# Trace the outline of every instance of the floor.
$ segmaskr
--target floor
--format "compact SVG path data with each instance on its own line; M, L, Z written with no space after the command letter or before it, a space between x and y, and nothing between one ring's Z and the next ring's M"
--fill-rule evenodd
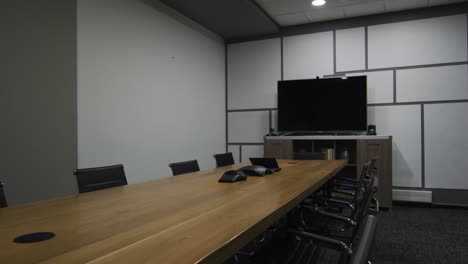
M374 250L372 256L373 263L409 263L413 264L422 263L468 263L468 209L462 208L432 208L425 206L418 206L398 205L387 211L380 212Z

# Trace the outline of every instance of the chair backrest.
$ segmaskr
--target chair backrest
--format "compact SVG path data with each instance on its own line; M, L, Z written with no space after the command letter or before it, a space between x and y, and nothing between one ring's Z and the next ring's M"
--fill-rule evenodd
M77 179L78 184L79 192L82 193L100 190L129 184L128 183L125 174L123 164L118 165L81 169L77 169L73 172Z
M361 173L353 199L352 204L356 206L357 202L358 204L358 200L362 195L364 191L363 187L366 179L367 181L370 177L376 170L374 166L376 161L377 160L373 159L371 160L366 162L363 167Z
M368 216L362 220L366 222L362 224L357 236L355 236L352 245L353 254L351 255L349 261L346 263L355 264L369 263L368 258L372 250L371 250L373 246L376 233L377 222L377 218L373 215Z
M189 160L191 161L187 161L175 163L170 163L169 166L171 169L174 177L175 176L182 174L193 172L200 171L200 169L197 160Z
M219 167L231 165L235 164L233 156L231 152L230 152L228 153L215 154L214 157L216 161L216 166Z
M371 176L366 182L365 186L365 190L363 198L359 204L355 214L354 219L357 224L355 228L359 230L359 225L361 224L363 219L368 215L368 210L374 195L378 190L379 188L379 180L377 176Z
M3 208L8 206L6 198L4 191L4 185L1 181L0 183L0 208Z

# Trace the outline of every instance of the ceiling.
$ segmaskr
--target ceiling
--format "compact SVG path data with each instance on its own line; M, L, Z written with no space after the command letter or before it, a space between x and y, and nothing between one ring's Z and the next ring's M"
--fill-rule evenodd
M263 9L282 27L316 22L341 19L353 17L391 12L449 4L454 3L465 2L468 0L328 0L324 6L318 7L311 6L311 0L256 0Z
M314 25L314 23L333 20L338 21L343 19L415 9L426 8L442 5L446 5L464 2L468 2L468 0L328 0L324 6L318 7L311 6L311 0L194 0L190 1L184 0L159 0L163 3L223 37L227 42L244 39L255 38L266 36L279 35L287 29L307 25Z

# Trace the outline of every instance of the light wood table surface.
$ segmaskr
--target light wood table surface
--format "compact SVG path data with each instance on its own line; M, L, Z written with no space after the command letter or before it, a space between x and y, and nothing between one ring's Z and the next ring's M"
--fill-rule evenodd
M345 161L324 161L278 160L282 171L263 177L248 177L247 181L232 183L218 183L217 181L224 171L235 169L248 164L239 164L151 181L13 207L0 209L0 263L202 263L221 263L226 259L284 215L289 210L318 188L345 165ZM47 241L29 244L19 244L11 242L19 235L39 231L55 232L56 237Z

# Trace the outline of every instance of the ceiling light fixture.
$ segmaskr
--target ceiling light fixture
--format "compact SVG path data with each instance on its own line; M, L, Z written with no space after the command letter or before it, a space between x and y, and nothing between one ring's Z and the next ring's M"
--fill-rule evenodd
M321 6L325 4L327 2L324 0L313 0L312 3L313 6Z

